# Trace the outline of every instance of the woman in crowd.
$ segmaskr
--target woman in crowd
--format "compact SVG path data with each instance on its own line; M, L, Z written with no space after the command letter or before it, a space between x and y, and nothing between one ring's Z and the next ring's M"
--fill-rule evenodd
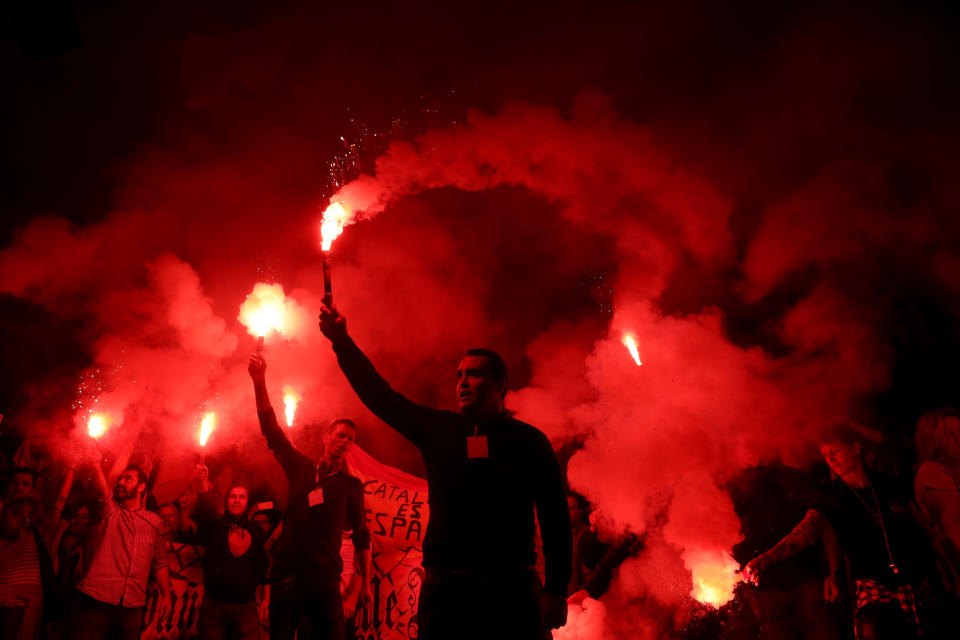
M264 546L265 537L261 527L246 518L249 494L245 486L235 485L226 494L223 515L208 528L202 542L206 545L206 554L204 558L205 594L199 617L198 630L200 637L212 639L228 638L251 639L259 637L259 620L255 589L266 582L268 562ZM269 606L269 595L261 606Z
M960 413L953 409L937 409L924 414L918 421L915 440L919 465L914 483L916 501L929 517L936 537L948 558L948 566L943 567L953 580L954 591L960 588L956 577L960 571Z

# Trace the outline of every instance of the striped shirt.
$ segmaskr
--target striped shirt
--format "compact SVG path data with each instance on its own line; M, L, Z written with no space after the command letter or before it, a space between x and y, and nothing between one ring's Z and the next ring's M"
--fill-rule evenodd
M159 516L141 507L135 510L128 510L122 507L113 499L108 499L105 505L101 526L100 539L92 558L89 569L77 589L93 598L109 604L138 608L146 603L147 584L151 568L159 569L167 566L167 553L162 534L162 521Z
M27 585L40 585L41 581L38 552L33 534L22 536L15 541L0 540L0 584L5 584L13 587Z

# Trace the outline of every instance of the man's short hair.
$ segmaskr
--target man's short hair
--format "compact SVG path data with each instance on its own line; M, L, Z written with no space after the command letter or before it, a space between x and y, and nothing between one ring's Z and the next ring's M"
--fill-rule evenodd
M138 478L138 484L148 485L148 477L146 473L140 468L136 466L132 465L128 465L124 470L124 472L133 471L137 474Z
M500 354L492 350L484 348L472 348L467 350L465 356L475 356L487 358L488 366L488 372L495 381L502 383L503 388L502 395L505 396L507 387L507 367L505 362Z
M848 422L837 422L826 427L821 433L820 442L825 445L840 442L848 445L859 444L862 449L866 444L866 438Z
M327 431L331 432L337 427L335 426L342 424L352 429L356 434L357 427L353 420L346 418L339 418L332 421L328 427Z

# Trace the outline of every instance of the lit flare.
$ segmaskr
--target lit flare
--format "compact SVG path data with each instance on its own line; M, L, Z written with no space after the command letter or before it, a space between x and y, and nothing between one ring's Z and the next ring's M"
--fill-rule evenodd
M736 585L743 579L738 572L739 565L729 554L720 552L692 565L691 569L693 585L691 596L699 602L712 606L718 609L733 600Z
M90 416L87 425L87 429L88 433L92 438L97 439L104 435L109 426L109 419L103 414L99 413L95 413Z
M238 316L239 321L246 326L250 334L260 338L266 336L272 329L282 334L286 330L288 313L286 299L282 286L278 284L257 283L241 305Z
M205 447L210 437L216 428L217 424L217 417L215 412L206 412L201 421L199 436L199 443L201 447Z
M332 202L324 212L320 228L321 240L321 247L324 252L329 251L334 240L342 233L345 226L349 223L352 216L345 206L340 202Z
M641 366L642 364L640 357L637 343L634 337L628 333L623 335L622 342L626 347L637 366Z
M285 387L284 392L283 399L285 411L286 423L288 427L292 427L294 423L294 419L297 406L301 398L291 387Z

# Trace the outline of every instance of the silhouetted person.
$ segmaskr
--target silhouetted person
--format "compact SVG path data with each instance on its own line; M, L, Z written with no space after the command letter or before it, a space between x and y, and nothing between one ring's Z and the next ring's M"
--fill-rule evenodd
M540 638L546 629L562 626L566 618L566 590L571 574L571 531L561 472L547 436L534 427L512 418L505 409L506 367L501 357L489 350L470 350L456 369L459 414L418 405L391 388L347 334L345 319L334 310L324 307L320 317L320 330L330 339L340 367L362 402L376 415L419 447L425 464L429 489L430 515L423 546L425 575L417 619L420 640L447 640L451 638ZM545 583L542 589L535 569L534 516L535 506L543 544Z

